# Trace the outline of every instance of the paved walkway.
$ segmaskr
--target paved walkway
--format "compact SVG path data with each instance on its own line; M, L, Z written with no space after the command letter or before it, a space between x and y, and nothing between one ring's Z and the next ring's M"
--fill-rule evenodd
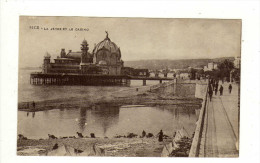
M208 100L208 106L206 112L205 121L202 139L203 143L202 148L204 147L202 154L205 157L238 157L239 151L238 143L239 129L239 118L238 112L239 114L238 103L238 86L232 83L233 89L230 95L228 89L228 83L223 84L224 90L223 95L219 97L219 91L217 95L214 94L211 101Z

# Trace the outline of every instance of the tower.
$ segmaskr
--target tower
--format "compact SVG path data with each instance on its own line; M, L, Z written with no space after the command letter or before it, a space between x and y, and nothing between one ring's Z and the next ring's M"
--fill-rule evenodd
M93 61L93 59L90 53L88 53L89 48L88 45L87 41L84 39L81 45L81 52L82 50L81 59L81 63L84 63L82 64L87 63L92 63Z
M44 55L43 69L43 73L48 73L50 69L50 59L51 57L47 51L45 57Z
M60 57L63 58L67 57L66 56L66 54L65 49L61 49Z

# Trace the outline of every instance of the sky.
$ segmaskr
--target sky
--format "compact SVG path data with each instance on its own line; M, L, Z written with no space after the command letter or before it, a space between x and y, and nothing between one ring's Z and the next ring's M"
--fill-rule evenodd
M80 44L85 38L89 45L89 51L92 52L95 44L97 44L106 37L105 31L108 31L110 40L116 44L120 48L122 56L122 60L126 61L139 60L162 59L176 60L177 59L193 59L208 58L231 57L240 56L241 46L241 29L242 23L240 19L182 19L166 18L162 19L158 18L106 18L84 17L43 17L21 16L19 28L19 67L36 67L42 65L44 55L48 52L53 59L60 55L61 48L65 48L66 53L69 50L76 51L80 51ZM68 28L63 30L51 30L51 28ZM79 28L83 28L85 31L75 31ZM73 31L68 30L73 28Z

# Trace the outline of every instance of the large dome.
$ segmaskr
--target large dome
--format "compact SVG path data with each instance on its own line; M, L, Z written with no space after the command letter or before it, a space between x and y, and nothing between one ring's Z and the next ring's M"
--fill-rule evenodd
M104 49L106 49L112 53L116 53L120 54L120 50L116 44L109 39L108 34L107 32L106 38L102 41L96 45L93 51L93 54L96 54L99 50Z

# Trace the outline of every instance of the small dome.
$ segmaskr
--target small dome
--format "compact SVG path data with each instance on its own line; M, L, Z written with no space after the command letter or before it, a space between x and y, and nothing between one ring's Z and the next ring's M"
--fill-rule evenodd
M86 41L84 37L84 40L83 40L81 45L88 45L87 41Z
M120 50L117 45L113 42L112 42L108 36L108 34L107 32L106 38L102 41L96 45L93 51L94 55L95 54L101 49L105 49L104 48L108 50L112 53L116 53L120 54Z

